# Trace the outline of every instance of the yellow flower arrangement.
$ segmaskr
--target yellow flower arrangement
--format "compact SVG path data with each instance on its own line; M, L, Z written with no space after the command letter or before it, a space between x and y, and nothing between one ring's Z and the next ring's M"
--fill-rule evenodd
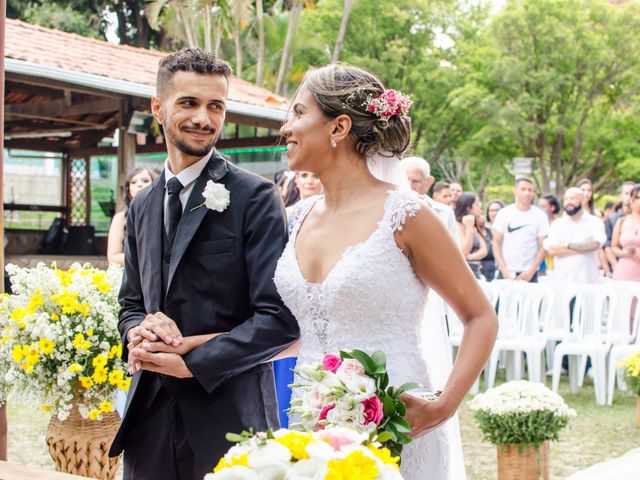
M628 386L635 394L640 396L640 352L639 352L624 359L619 365L620 368L624 369L624 379Z
M113 411L113 397L117 389L128 390L131 381L124 374L126 366L120 357L122 352L121 339L117 329L119 307L117 297L123 271L114 265L104 272L89 265L74 264L68 271L40 264L36 268L26 269L10 265L6 268L11 278L13 295L0 295L0 386L12 386L12 394L26 402L57 415L62 421L68 416L73 403L77 403L79 411L84 418L100 419L102 415ZM0 403L6 392L0 387Z
M227 439L236 443L217 464L212 473L206 475L204 480L219 480L237 478L310 478L321 480L403 480L399 468L399 457L392 455L390 450L371 440L370 435L349 429L329 427L319 431L305 432L283 429L259 433L245 432L241 434L227 434Z

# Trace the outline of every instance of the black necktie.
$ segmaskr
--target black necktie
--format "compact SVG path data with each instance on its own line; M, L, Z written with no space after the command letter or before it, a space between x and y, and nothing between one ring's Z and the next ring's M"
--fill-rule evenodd
M168 203L167 204L167 220L166 224L167 232L167 237L171 240L175 234L182 214L182 204L179 195L183 188L182 184L177 177L172 177L167 184Z

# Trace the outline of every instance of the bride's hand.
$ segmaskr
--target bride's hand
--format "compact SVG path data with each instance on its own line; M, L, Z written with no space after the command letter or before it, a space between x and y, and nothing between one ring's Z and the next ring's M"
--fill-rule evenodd
M182 356L188 353L192 350L207 342L211 339L220 334L221 333L191 336L183 338L183 342L177 346L169 345L162 341L154 342L147 340L143 341L137 346L150 353L173 353Z
M407 412L405 417L412 429L410 435L414 439L420 437L439 426L448 420L456 412L451 410L447 404L443 402L441 397L434 400L429 400L407 393L403 393L400 397L407 407Z

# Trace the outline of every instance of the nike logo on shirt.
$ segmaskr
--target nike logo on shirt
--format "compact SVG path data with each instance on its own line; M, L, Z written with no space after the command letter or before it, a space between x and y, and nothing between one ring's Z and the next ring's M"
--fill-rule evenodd
M507 226L508 233L512 233L524 227L528 226L528 224L523 224L525 225L516 226L518 227L513 227L510 225Z

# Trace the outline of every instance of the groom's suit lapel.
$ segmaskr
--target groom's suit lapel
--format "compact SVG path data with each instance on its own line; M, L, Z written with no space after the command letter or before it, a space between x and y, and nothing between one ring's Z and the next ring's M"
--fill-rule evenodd
M169 270L168 281L166 292L168 292L177 268L181 261L191 241L205 217L210 210L205 206L200 206L204 201L202 193L206 185L209 180L216 182L223 178L228 172L226 161L215 149L211 158L196 181L192 190L178 226L172 248L171 259Z
M162 240L164 233L164 227L163 223L164 217L164 194L165 176L163 172L159 178L155 181L150 192L146 199L146 203L141 220L143 236L151 240L143 242L145 248L139 248L138 254L140 258L140 264L145 266L145 274L142 279L143 282L150 282L143 290L146 296L150 294L149 303L154 309L158 310L161 304L162 295L163 295L161 283L156 280L162 278Z

